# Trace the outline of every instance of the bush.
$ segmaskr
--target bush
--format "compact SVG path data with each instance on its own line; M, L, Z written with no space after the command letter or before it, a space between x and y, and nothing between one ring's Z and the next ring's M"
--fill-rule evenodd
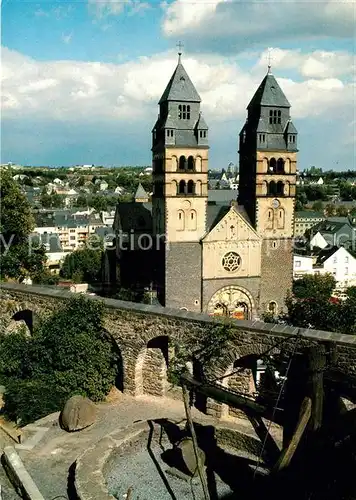
M96 401L103 400L115 382L118 366L118 358L114 351L112 340L104 330L102 324L102 316L103 308L101 303L79 296L69 300L55 314L39 323L31 338L22 333L13 334L0 338L0 380L7 388L5 399L5 413L12 418L21 418L22 422L60 409L65 398L77 393ZM43 401L41 397L41 387L49 386L49 391L43 393ZM26 404L33 406L32 410L26 410Z
M71 395L62 388L56 386L48 380L33 379L23 380L12 379L7 381L6 392L4 396L4 415L9 419L14 421L23 426L28 424L51 413L58 411L62 408L66 400Z

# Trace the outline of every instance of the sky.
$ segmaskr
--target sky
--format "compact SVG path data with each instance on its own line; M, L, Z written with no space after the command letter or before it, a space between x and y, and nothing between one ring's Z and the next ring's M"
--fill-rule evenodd
M1 117L1 163L12 162L25 165L45 165L56 166L82 164L111 165L149 165L151 161L151 131L157 117L159 100L177 63L177 42L183 42L182 62L202 99L201 108L209 128L210 152L209 168L220 169L238 161L237 146L239 133L246 119L246 107L266 72L270 57L272 71L291 104L291 116L298 131L299 169L315 166L335 170L356 169L356 0L350 0L208 0L204 1L172 0L168 1L110 0L52 1L2 0L1 60L2 94Z

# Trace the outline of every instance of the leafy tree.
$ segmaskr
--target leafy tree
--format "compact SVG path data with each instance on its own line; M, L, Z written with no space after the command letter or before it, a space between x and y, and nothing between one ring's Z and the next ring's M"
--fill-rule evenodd
M346 217L348 215L348 211L347 207L341 205L337 207L336 212L337 216L342 217Z
M321 200L318 200L313 203L312 209L319 212L323 210L323 204Z
M294 281L293 286L293 296L299 299L316 298L320 298L324 300L328 300L331 296L336 284L335 278L329 274L324 275L307 275L300 279Z
M76 199L75 203L73 204L77 207L82 208L87 207L88 203L87 196L83 194L80 194Z
M30 204L25 197L16 183L12 178L9 172L2 172L0 179L0 254L1 258L0 275L1 279L12 278L19 279L27 277L43 271L44 265L46 259L44 246L37 249L31 249L29 238L30 233L34 229L35 223Z
M64 260L60 273L63 278L72 279L76 282L81 282L83 281L91 283L100 281L101 275L102 252L99 249L85 248L83 249L77 250L67 255Z
M336 206L333 204L327 204L325 207L325 213L327 217L330 217L335 216L336 212Z
M67 301L50 317L41 321L31 338L22 333L0 336L0 380L6 387L4 413L13 420L21 419L21 424L24 425L49 413L60 409L66 399L74 394L81 394L95 401L103 399L114 383L117 373L118 361L113 342L103 328L103 303L91 301L81 295Z
M94 208L97 212L104 211L106 211L108 207L108 203L107 198L101 195L97 195L92 197L89 203L90 203L90 207Z

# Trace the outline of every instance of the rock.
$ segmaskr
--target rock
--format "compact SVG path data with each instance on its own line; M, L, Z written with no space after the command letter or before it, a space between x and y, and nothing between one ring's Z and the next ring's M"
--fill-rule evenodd
M180 450L182 454L182 458L184 463L186 467L192 475L196 475L198 473L197 466L196 458L194 450L192 438L184 438L177 446ZM199 461L203 467L205 463L205 455L204 451L199 448L198 447L198 451Z
M60 415L60 424L63 429L69 432L78 431L92 425L96 419L96 408L93 402L89 399L82 396L77 395L71 397L66 403Z

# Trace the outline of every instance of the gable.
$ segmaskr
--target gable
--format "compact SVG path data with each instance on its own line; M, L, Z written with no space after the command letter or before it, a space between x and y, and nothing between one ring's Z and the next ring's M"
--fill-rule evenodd
M208 233L203 239L204 242L221 241L244 241L249 240L258 241L262 239L256 232L252 226L247 222L245 218L232 207L230 209L222 218Z

